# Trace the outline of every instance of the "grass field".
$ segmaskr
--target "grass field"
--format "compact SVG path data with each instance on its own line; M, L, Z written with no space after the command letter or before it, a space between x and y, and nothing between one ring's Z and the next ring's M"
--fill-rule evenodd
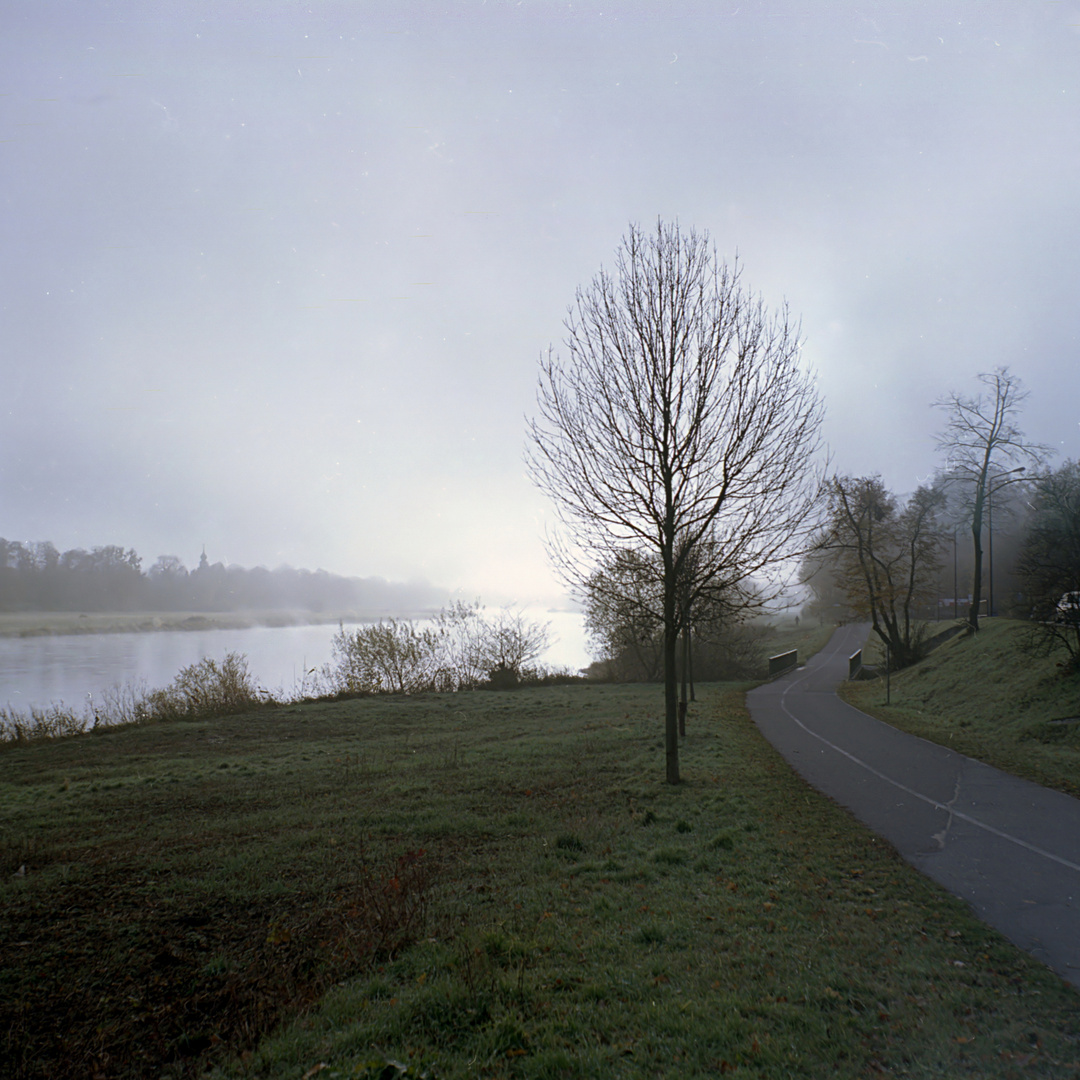
M664 785L660 689L654 686L582 686L287 705L221 720L132 727L0 750L0 1072L4 1077L376 1077L425 1074L432 1077L1080 1077L1080 994L982 924L834 805L807 789L756 732L743 706L743 686L700 687L683 746L684 784Z
M840 694L853 705L901 729L942 744L1010 772L1073 795L1080 795L1080 678L1059 666L1066 654L1035 659L1021 649L1027 623L996 618L982 621L982 629L975 637L959 636L941 646L919 664L891 676L890 705L886 705L884 680L844 684ZM871 663L877 653L868 649Z
M811 620L803 620L799 625L789 619L777 620L774 625L772 634L767 638L765 652L769 655L774 656L793 650L797 651L799 664L803 663L826 645L834 630L834 626L822 624L815 627ZM767 672L767 665L763 671Z

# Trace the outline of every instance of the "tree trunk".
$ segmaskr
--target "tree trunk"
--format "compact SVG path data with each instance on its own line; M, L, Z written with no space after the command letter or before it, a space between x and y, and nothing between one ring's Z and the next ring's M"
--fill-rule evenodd
M972 529L974 545L974 561L972 599L968 621L972 633L979 632L979 609L981 602L981 591L983 551L981 545L981 500L977 504Z
M664 665L665 687L665 724L666 782L673 784L680 783L679 762L678 691L676 659L677 655L678 627L675 614L674 582L670 580L665 583Z
M666 759L666 779L668 783L676 784L680 783L679 762L678 721L678 690L676 666L677 640L674 626L665 629L665 737Z

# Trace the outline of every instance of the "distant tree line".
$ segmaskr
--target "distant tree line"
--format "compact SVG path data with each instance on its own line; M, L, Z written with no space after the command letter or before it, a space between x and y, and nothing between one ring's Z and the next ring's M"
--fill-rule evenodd
M394 584L377 577L361 579L283 566L272 570L211 563L203 552L196 567L189 571L177 556L161 555L146 571L136 550L113 545L59 552L51 542L24 543L0 538L0 611L76 611L80 612L175 611L221 612L283 610L369 614L407 614L436 609L446 596L427 585Z

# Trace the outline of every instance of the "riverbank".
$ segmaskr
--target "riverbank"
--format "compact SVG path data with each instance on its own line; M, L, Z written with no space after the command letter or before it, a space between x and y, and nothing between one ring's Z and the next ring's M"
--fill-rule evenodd
M212 612L129 612L107 613L43 612L0 612L0 638L173 631L200 631L220 629L242 630L257 627L279 627L367 622L386 617L386 612L324 612L275 610L271 611ZM431 612L419 612L395 617L426 618Z

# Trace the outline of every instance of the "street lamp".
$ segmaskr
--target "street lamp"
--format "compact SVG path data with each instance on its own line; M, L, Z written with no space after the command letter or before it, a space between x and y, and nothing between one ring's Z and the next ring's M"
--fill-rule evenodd
M993 543L992 522L992 499L993 493L1010 484L1023 480L1024 476L1017 476L1011 480L1004 480L995 484L992 480L987 490L988 510L988 559L989 585L987 615L992 616L996 614L994 603ZM1006 472L998 474L997 478L1023 473L1027 470L1023 465Z

